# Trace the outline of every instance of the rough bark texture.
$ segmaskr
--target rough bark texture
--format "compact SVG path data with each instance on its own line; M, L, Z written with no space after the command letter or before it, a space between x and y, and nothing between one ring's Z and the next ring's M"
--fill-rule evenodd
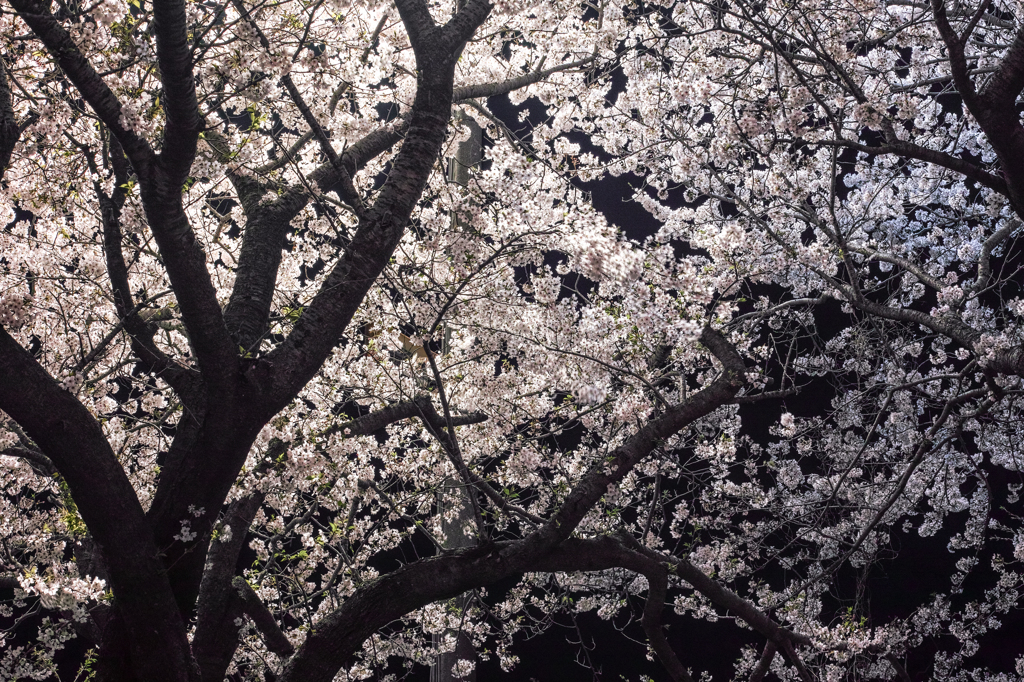
M139 677L148 680L186 681L194 675L184 627L149 525L128 479L108 444L100 426L84 407L45 372L32 356L0 328L0 405L26 432L53 462L69 487L84 521L106 556L116 607L122 619L133 667Z
M444 505L482 492L496 509L525 518L535 530L518 542L469 541L460 531L467 522L484 528L479 511L459 516L448 529L450 551L409 565L362 586L313 630L295 652L274 617L236 571L248 528L264 499L261 492L241 497L217 517L261 427L293 399L325 362L399 243L441 151L455 100L505 93L590 60L538 71L504 82L454 90L454 69L462 49L491 9L484 0L468 0L447 25L437 26L422 0L396 0L419 64L416 97L407 116L337 153L315 120L308 120L328 160L311 178L322 187L335 187L377 155L401 142L401 147L375 203L360 212L358 228L286 340L271 353L253 358L267 329L277 271L292 219L312 200L305 189L294 188L267 203L256 180L233 177L248 218L231 299L222 313L200 243L186 218L181 195L204 125L197 101L184 2L157 0L153 25L166 117L160 153L122 124L120 103L48 8L36 0L10 1L109 131L107 153L118 183L109 195L96 185L102 209L102 241L116 311L141 367L169 381L186 408L162 461L158 487L146 513L93 415L0 328L0 407L20 425L40 449L14 448L5 451L65 480L91 534L90 547L102 551L104 570L114 594L113 607L96 629L100 640L97 674L103 680L219 682L237 649L238 618L251 618L272 651L287 659L282 682L329 682L377 629L427 603L456 599L465 610L470 590L530 571L626 568L647 574L652 586L643 622L652 645L676 681L689 676L666 642L659 620L667 582L665 563L608 538L583 543L571 537L578 524L607 491L663 441L732 399L744 383L743 361L720 334L708 327L700 338L721 363L720 376L702 391L657 415L586 475L553 516L544 520L514 506L461 463L454 429L486 420L482 414L452 414L443 398L444 417L425 394L336 427L345 435L370 434L401 419L417 418L445 445L461 477L450 480ZM171 283L194 354L194 369L169 360L153 342L154 328L130 288L120 220L130 174L137 176L146 217ZM9 86L0 66L0 167L5 164L20 132L11 108ZM466 169L480 160L480 129L453 166L453 181L467 183ZM445 679L454 660L472 657L471 643L462 637L454 654L439 661L436 679ZM177 539L183 519L190 521L195 540ZM286 455L288 443L273 444L267 461ZM196 630L190 646L185 625L195 618ZM313 115L296 95L296 101L307 120ZM216 135L209 136L210 148L218 154Z
M6 71L7 69L1 54L0 56L0 180L9 163L13 152L21 132L13 110L10 85Z

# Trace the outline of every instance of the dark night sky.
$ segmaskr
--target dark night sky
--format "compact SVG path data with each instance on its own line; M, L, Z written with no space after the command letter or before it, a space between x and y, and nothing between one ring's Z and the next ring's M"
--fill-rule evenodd
M513 682L601 682L638 681L648 675L658 682L669 679L659 663L646 660L646 640L638 622L628 622L624 614L609 623L592 614L579 615L576 623L589 650L583 654L576 631L565 623L532 640L518 641L514 650L522 660L512 673L501 672L496 659L480 664L477 679ZM872 567L867 583L868 613L874 625L882 625L894 618L906 617L935 593L948 592L957 557L947 549L949 531L927 539L913 531L895 533L888 557ZM713 623L673 615L667 607L664 615L670 641L682 662L696 672L707 671L717 680L730 679L742 645L754 644L760 652L764 640L727 617ZM656 232L660 224L648 213L627 199L642 185L642 177L623 175L577 186L592 193L593 205L632 240L640 242ZM742 407L745 433L767 435L769 425L776 422L784 409L805 417L816 413L831 400L831 389L821 384L785 401ZM1004 628L982 639L982 649L970 661L1006 671L1013 670L1014 660L1020 652L1020 633L1024 631L1024 614L1017 612L1003 617ZM526 122L518 122L518 112L504 96L487 101L491 110L519 135L527 136L529 127L542 121L542 108L534 99L523 103L531 112ZM826 611L841 611L854 593L854 572L848 568L838 576L832 592L839 598L824 601ZM816 322L820 332L827 337L837 333L848 321L837 305L817 312ZM913 679L927 680L936 646L923 646L906 661ZM967 579L961 601L975 598L992 583L984 574ZM643 605L637 599L634 612L638 617ZM586 138L572 138L587 150ZM596 670L580 665L587 657ZM948 647L954 643L949 637L939 645ZM962 526L965 513L952 522ZM986 565L989 559L983 555L978 565Z

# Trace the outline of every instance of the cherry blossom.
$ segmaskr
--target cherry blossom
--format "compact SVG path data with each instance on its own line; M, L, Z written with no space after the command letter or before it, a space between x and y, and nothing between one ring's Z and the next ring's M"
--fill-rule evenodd
M667 680L699 679L708 663L673 634L704 620L737 629L728 674L737 679L1020 679L1023 670L985 657L1021 608L1024 332L1019 239L1024 212L1023 135L1017 104L1024 84L1020 3L842 2L425 1L61 3L8 0L0 14L0 603L0 676L42 680L79 672L65 646L95 652L96 677L169 681L369 679L432 665L437 679L471 679L494 666L514 670L522 640L589 615L642 641ZM868 588L892 564L915 561L904 544L940 542L943 585L908 594L906 612L871 608Z

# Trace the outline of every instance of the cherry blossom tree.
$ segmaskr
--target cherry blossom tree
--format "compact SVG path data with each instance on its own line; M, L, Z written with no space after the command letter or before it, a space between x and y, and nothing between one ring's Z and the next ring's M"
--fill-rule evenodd
M437 679L467 678L492 659L513 670L519 643L563 618L592 613L614 625L633 621L666 680L696 680L709 670L698 643L674 635L685 624L729 620L739 633L730 671L733 678L1010 680L1024 678L1024 647L997 661L985 649L1022 605L1021 395L1024 364L1020 231L1024 208L1024 137L1018 100L1024 87L1024 5L1012 2L820 1L373 1L7 0L0 9L0 472L1 672L5 679L325 681L420 674L433 663ZM938 589L900 586L914 602L910 612L872 608L868 591L910 537L939 538L951 560ZM613 178L629 180L632 214L599 211Z

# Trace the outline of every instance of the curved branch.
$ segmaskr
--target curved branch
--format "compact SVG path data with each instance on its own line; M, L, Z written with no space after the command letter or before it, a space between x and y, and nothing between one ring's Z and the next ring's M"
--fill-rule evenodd
M949 337L964 347L977 352L975 347L984 335L956 318L951 316L939 318L913 309L895 308L872 302L861 296L845 283L832 282L845 295L848 302L855 307L868 313L887 319L921 325L937 333ZM998 373L1015 375L1024 377L1024 346L1019 345L1009 348L999 349L986 358L986 367Z
M983 244L978 259L978 270L975 282L967 288L967 292L977 293L988 286L991 275L991 252L1021 226L1021 221L1016 218L1010 218L1004 226L992 234Z
M574 488L548 523L526 540L541 546L553 546L570 535L588 512L606 492L609 486L621 480L634 466L651 452L659 443L733 399L745 382L745 366L741 357L721 333L706 326L699 339L723 365L723 373L709 385L683 402L668 409L659 417L650 422L591 469Z
M321 435L326 436L341 433L345 437L369 435L395 422L414 417L420 418L436 438L444 445L441 429L450 426L454 427L481 423L488 420L488 416L483 413L455 414L447 421L437 413L429 396L421 395L412 400L394 404L351 421L335 425L324 431ZM484 479L467 469L471 484L485 494L497 508L521 517L536 525L542 524L544 520L509 502Z
M953 79L958 91L970 108L974 110L977 100L977 93L968 73L968 66L964 51L964 44L957 35L950 25L945 5L945 0L931 0L931 6L935 23L941 37L946 46Z
M722 375L687 401L671 408L641 429L584 475L549 522L520 541L492 543L416 562L360 587L340 608L322 620L291 659L282 675L282 682L328 682L359 648L364 640L383 625L429 603L450 598L469 590L529 571L544 570L545 562L567 547L573 548L583 541L568 539L574 529L612 484L618 482L662 441L730 400L744 383L744 363L731 344L718 332L706 327L700 339L724 366Z
M298 186L291 189L275 201L265 204L258 204L262 192L254 192L251 200L242 203L248 218L238 262L235 284L224 314L226 324L240 346L251 352L256 351L265 334L286 236L291 229L291 220L301 212L311 198L305 187ZM326 163L310 175L311 184L324 188L334 187L343 181L342 168L351 177L371 160L399 142L407 131L408 121L401 121L372 132L348 147L340 157L337 164Z
M642 618L642 626L654 651L674 682L692 682L692 678L679 660L666 638L661 622L661 614L664 608L668 588L667 571L662 563L656 565L645 572L648 582L648 593Z
M738 616L752 628L766 637L772 646L772 652L788 643L811 644L810 638L780 626L751 603L707 576L685 559L657 552L641 545L629 533L619 532L614 535L590 539L569 539L536 564L531 570L560 572L595 571L616 567L626 568L646 576L651 586L643 618L648 619L648 611L656 608L649 603L653 597L660 610L665 598L656 576L671 573L680 577L717 606ZM664 654L675 656L670 649Z
M268 649L279 656L286 657L294 653L294 647L284 634L274 617L243 577L234 577L231 583L241 600L243 612L250 617L265 639Z
M57 468L49 458L41 452L32 448L15 446L0 450L0 456L7 456L25 460L33 470L33 471L39 475L51 478L58 474Z
M455 88L453 98L455 102L479 98L485 98L509 93L535 83L540 82L549 76L555 73L581 67L593 62L596 59L592 56L584 59L555 66L547 69L539 70L514 78L503 81L462 86Z
M197 378L189 370L175 362L159 349L153 341L154 330L138 315L142 307L169 292L163 292L135 305L130 289L128 269L124 258L122 246L121 212L126 196L122 186L128 182L128 166L121 146L116 138L110 137L109 142L109 157L114 170L115 186L110 197L104 193L98 181L93 184L100 204L104 254L107 271L111 283L114 305L120 321L105 339L76 367L76 371L82 370L101 352L104 345L115 337L119 329L124 328L129 334L134 355L147 369L161 376L171 385L183 400L190 401L193 385Z
M1024 174L1020 173L1019 160L1024 152L1024 129L1021 125L1015 103L1024 85L1024 29L1019 30L1010 48L998 65L985 90L979 95L969 74L965 52L966 40L958 37L951 27L945 6L945 0L931 0L934 19L942 40L946 44L953 81L967 108L976 119L990 142L999 159L1007 188L1006 193L1018 215L1024 215Z
M142 311L148 305L171 293L171 290L164 290L134 305L120 321L93 347L91 351L75 365L73 372L78 373L86 370L128 324L133 317L138 316L144 322ZM170 310L164 307L154 314L155 318L159 313ZM174 387L174 381L168 382ZM148 321L154 321L152 317ZM164 319L161 314L160 319Z
M290 222L305 206L310 197L304 188L295 187L276 201L266 205L252 206L240 255L234 290L225 314L228 326L241 346L252 352L263 336L271 305L274 284L285 237L290 228ZM293 86L289 91L311 129L277 160L260 168L256 172L269 172L281 166L305 144L315 136L329 160L310 176L311 182L321 188L341 189L340 198L356 208L357 215L364 216L350 179L371 160L396 144L407 134L411 117L405 117L396 123L373 132L346 148L342 155L337 155L319 124ZM594 59L586 59L557 66L505 81L465 86L453 89L452 102L505 93L540 81L554 73L585 65ZM287 88L290 81L281 80Z
M336 264L284 343L269 355L259 369L267 374L273 396L268 407L271 414L283 407L312 377L329 355L363 299L384 268L401 239L414 206L420 197L444 140L451 111L455 63L460 51L451 41L464 42L487 16L490 5L483 0L471 0L442 30L437 40L427 40L427 34L434 35L433 23L422 0L398 0L397 4L414 45L418 68L418 83L406 137L374 205L362 218L345 254Z
M202 682L221 682L238 646L238 627L234 622L243 613L243 604L232 585L239 554L245 543L249 528L265 497L264 493L256 492L231 503L221 521L221 536L211 544L196 606L196 629L192 647L200 672Z
M932 277L919 265L907 259L885 253L869 247L850 245L846 245L847 251L867 256L869 260L876 260L890 263L898 266L911 274L923 283L935 291L942 291L946 285L942 282Z
M162 102L166 118L159 161L166 171L173 186L180 188L187 176L196 154L199 135L204 127L204 121L199 109L192 64L192 55L188 40L188 26L184 0L154 0L152 28L156 39L156 52L160 76L164 91Z
M161 16L167 60L161 62L168 85L176 95L167 97L164 105L168 112L167 162L155 163L156 157L148 142L121 124L121 104L44 3L37 0L13 0L11 4L51 54L57 63L121 145L139 178L147 217L161 252L201 367L212 378L224 379L237 364L233 346L224 328L219 304L205 264L205 256L191 229L181 203L181 184L194 155L194 140L200 129L193 114L197 111L189 57L186 50L187 67L182 65L179 53L185 30L181 0L162 0L156 3L156 13ZM169 101L179 97L185 98L181 102Z
M131 483L111 449L98 422L79 401L66 391L4 330L0 327L0 408L16 421L52 462L67 483L76 504L91 533L104 549L117 610L123 618L130 644L132 664L139 679L172 682L186 682L189 678L191 656L185 628L149 526Z
M721 584L709 577L687 559L668 554L663 554L642 546L630 537L626 537L627 542L634 551L641 553L653 560L668 563L672 572L684 580L715 605L738 616L752 628L773 642L780 645L785 641L791 641L800 644L811 644L811 639L804 635L793 632L777 624L766 614L751 603Z
M11 0L11 5L46 48L63 71L73 83L85 101L90 105L110 131L118 138L140 176L141 170L154 160L154 152L147 142L133 131L124 127L121 122L121 103L79 49L70 35L60 24L48 8L48 4L37 0Z
M416 417L424 418L433 425L440 421L441 427L445 425L433 406L430 396L422 394L411 400L394 404L347 422L334 425L324 431L321 435L326 436L340 433L347 437L370 435L384 427L401 420ZM489 418L485 413L476 412L462 415L452 415L452 426L460 426L485 422Z
M902 662L892 653L888 653L883 656L893 667L896 671L899 677L902 682L912 682L912 679Z
M445 433L441 430L457 426L480 423L486 420L487 416L482 413L472 413L464 415L451 415L446 419L438 414L428 396L422 396L423 400L417 399L416 406L421 410L417 415L424 423L432 434L444 448L447 448ZM528 521L535 528L539 525L545 523L543 519L509 502L484 479L466 467L465 472L471 485L484 493L498 509L515 514Z
M230 337L206 262L206 255L193 230L183 208L180 186L172 189L162 171L154 170L146 179L139 172L141 193L148 221L158 246L201 372L205 383L217 405L230 406L232 393L235 389L234 380L240 361L236 346Z
M834 142L823 141L819 144L833 144L869 154L888 155L898 155L932 164L958 173L1005 196L1009 196L1009 190L1006 181L997 175L988 172L974 164L946 153L938 151L900 140L890 139L887 144L875 146L840 138Z
M762 654L751 674L748 682L761 682L769 671L772 662L777 651L777 647L775 643L769 640L765 644Z

